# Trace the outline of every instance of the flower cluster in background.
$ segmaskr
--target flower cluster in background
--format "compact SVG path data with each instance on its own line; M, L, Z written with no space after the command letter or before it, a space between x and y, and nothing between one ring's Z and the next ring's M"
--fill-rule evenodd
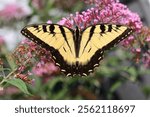
M0 11L0 21L5 22L10 22L8 21L12 20L20 19L26 16L27 14L26 10L22 8L22 7L17 4L8 4L1 10Z
M98 7L104 7L109 4L113 4L114 3L119 2L119 0L83 0L85 3L90 4L94 4Z
M130 46L132 46L131 49L132 47L132 52L135 56L134 55L135 60L137 63L141 63L142 62L146 68L150 68L150 28L146 27L142 27L141 30L141 32L137 35L135 37L136 40L134 40L135 43Z
M58 67L56 67L54 63L52 61L48 61L47 62L48 58L46 59L42 59L33 69L33 73L38 76L44 78L44 81L48 80L58 73L59 73L59 71ZM49 60L51 60L50 57L49 58Z
M13 55L16 61L16 63L18 66L18 73L22 74L23 72L24 74L24 71L28 70L29 67L33 67L32 73L28 72L27 72L26 76L28 76L28 75L33 73L38 76L40 77L47 78L47 77L49 78L54 75L58 73L59 71L59 70L54 64L51 58L51 54L49 52L35 44L35 43L30 41L26 39L22 41L14 52Z
M78 12L77 11L75 15L72 15L71 13L70 17L64 18L59 22L58 23L62 25L65 25L71 28L73 28L73 26L77 26L82 29L88 27L86 26L93 25L99 23L119 24L126 25L127 25L133 28L137 32L139 32L142 26L142 23L138 14L131 12L127 7L127 6L122 4L117 1L113 0L107 0L107 3L106 0L92 0L92 2L89 2L95 5L95 7L90 8L87 10L80 13ZM102 6L104 7L99 7Z

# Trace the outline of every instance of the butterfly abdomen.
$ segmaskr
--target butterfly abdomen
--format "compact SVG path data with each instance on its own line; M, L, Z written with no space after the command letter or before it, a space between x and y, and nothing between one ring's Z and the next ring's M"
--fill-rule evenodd
M76 25L76 28L74 32L74 44L75 48L76 58L80 57L79 56L80 45L81 39L81 32L80 32L78 27Z

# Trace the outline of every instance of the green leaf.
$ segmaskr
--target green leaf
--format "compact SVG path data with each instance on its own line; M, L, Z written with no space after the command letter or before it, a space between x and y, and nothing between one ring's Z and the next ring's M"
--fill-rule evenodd
M17 87L18 88L23 92L26 94L31 95L28 90L26 84L20 79L9 79L11 80L6 80L6 82L12 85Z
M110 92L112 92L112 93L116 91L121 85L121 82L119 81L112 85L111 89L110 87Z

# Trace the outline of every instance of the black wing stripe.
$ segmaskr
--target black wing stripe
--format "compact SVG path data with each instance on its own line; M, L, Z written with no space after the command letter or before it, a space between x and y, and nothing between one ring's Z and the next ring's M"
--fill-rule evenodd
M65 31L63 27L61 26L59 26L59 27L64 38L71 52L72 53L73 53L67 39Z
M43 24L42 28L44 32L47 32L47 28L46 27L48 26L44 25Z
M104 31L106 30L105 27L106 29L105 25L101 24L100 27L101 33L100 31L101 34L106 32Z
M108 25L108 32L111 32L112 30L112 25Z
M49 28L50 33L52 34L56 33L54 32L55 28L55 27L52 23Z
M85 49L91 39L92 35L93 36L95 28L97 27L93 26L92 26L90 30L90 32L88 40L86 43L85 48L84 46L83 53Z

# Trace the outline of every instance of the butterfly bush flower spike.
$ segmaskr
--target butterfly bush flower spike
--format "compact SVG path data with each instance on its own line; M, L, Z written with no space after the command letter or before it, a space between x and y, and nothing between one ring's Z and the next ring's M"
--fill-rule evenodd
M60 22L57 22L62 25L65 25L71 28L75 27L73 26L77 26L81 29L85 28L90 25L93 25L97 23L103 23L116 24L127 25L131 27L138 32L139 32L142 26L142 23L138 14L132 12L124 5L118 2L120 1L116 0L93 0L88 2L88 0L86 0L86 2L91 3L95 5L95 7L88 9L87 10L80 13L78 12L77 11L75 15L69 15L71 16L67 18L63 18ZM102 6L104 7L99 7Z
M48 77L49 78L54 75L58 73L58 69L54 64L53 62L48 62L43 61L39 62L36 66L36 67L33 68L33 73L40 77Z
M57 67L55 66L50 57L51 56L49 52L44 49L40 47L36 44L33 42L26 39L25 40L21 42L20 46L17 48L17 52L20 52L18 53L14 53L14 55L15 57L19 55L21 55L17 61L16 59L17 63L18 67L19 65L18 72L21 73L26 70L28 65L32 66L33 68L32 73L33 73L38 76L41 77L46 77L44 76L51 77L53 75L58 73L59 71ZM40 62L38 63L36 62L38 61L33 58L37 58ZM26 63L22 63L23 60ZM22 74L21 76L23 76ZM25 56L22 56L23 55ZM34 65L35 64L37 65Z

